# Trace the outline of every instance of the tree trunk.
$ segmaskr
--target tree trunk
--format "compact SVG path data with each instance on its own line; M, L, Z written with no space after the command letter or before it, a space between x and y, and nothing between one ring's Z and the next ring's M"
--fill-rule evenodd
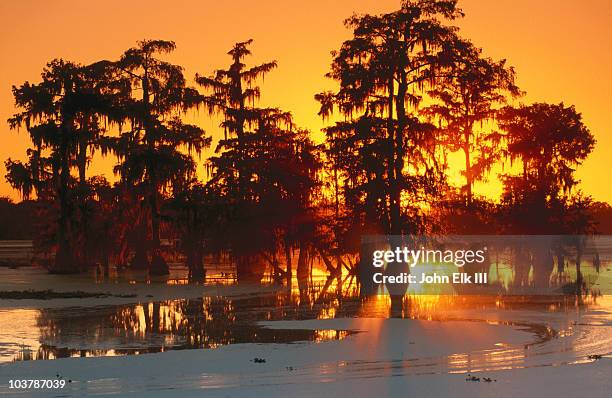
M403 182L404 157L405 153L403 140L405 131L407 124L407 118L405 104L407 89L407 78L404 71L401 71L400 81L398 87L398 94L396 98L397 124L395 135L394 153L393 157L394 161L394 184L396 188L394 189L395 212L396 224L391 234L398 235L402 234L401 217L401 186Z
M396 132L393 115L394 111L394 82L393 77L390 77L388 83L388 119L387 123L388 155L388 165L389 197L390 232L393 236L401 234L400 217L400 202L401 190L399 186L398 176L396 174L396 145L398 132Z
M86 177L87 155L87 142L82 139L79 143L78 162L79 182L78 203L80 207L80 224L78 227L80 231L81 245L80 244L81 250L76 255L83 266L89 265L89 261L88 250L89 246L88 227L87 200L87 182Z
M238 282L260 282L262 278L263 274L260 269L259 264L255 261L253 257L249 255L240 255L236 257L236 262L237 278Z
M59 180L58 194L60 211L57 235L58 239L58 246L55 259L55 264L50 270L51 273L65 274L78 272L78 268L75 260L71 242L70 230L70 226L72 211L68 190L68 186L70 177L69 162L69 152L66 138L63 136L61 151L61 168L59 176ZM67 133L62 128L62 135Z
M307 281L309 276L308 257L308 251L306 243L300 243L297 268L297 275L298 281L302 280Z
M464 139L465 139L463 150L465 155L466 191L467 204L468 208L471 208L473 199L472 188L473 182L471 166L469 137L471 135L466 131Z
M161 255L160 230L160 219L156 183L154 182L152 187L151 204L152 249L153 249L150 271L151 275L165 275L169 274L169 268L166 261Z
M187 255L187 262L189 270L189 279L192 281L203 281L206 273L204 268L203 259L203 254L201 249L195 244L189 248Z
M528 282L529 270L531 265L529 256L523 247L519 247L515 249L514 258L513 271L514 269L514 278L513 282L514 286L519 287L523 287L527 286Z
M292 264L291 249L288 243L289 242L285 242L284 248L285 246L286 269L286 275L287 285L290 289L291 288L292 280Z
M577 244L576 263L575 262L576 269L576 292L577 296L582 294L583 282L584 284L583 276L581 271L582 249L582 242L580 242L578 246Z
M540 288L545 288L549 287L550 276L554 267L554 261L549 250L549 245L544 242L539 243L534 249L533 258L533 268L534 272L533 274L535 287Z
M169 275L169 269L168 265L166 261L163 257L158 249L153 252L149 271L151 275Z
M137 270L145 270L149 269L150 265L147 257L146 250L143 244L140 242L136 244L135 254L130 264L130 268Z
M308 258L308 249L306 244L301 242L300 245L298 258L297 271L298 286L300 294L300 305L310 304L310 298L308 292L309 263Z
M103 275L105 279L109 277L110 275L110 269L109 271L110 266L109 251L107 248L104 248L102 252L102 257Z

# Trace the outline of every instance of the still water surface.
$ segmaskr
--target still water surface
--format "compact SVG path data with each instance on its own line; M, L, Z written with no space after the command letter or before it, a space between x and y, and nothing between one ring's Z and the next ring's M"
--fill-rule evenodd
M588 355L612 353L612 322L611 301L608 296L586 303L577 303L572 299L547 297L529 298L512 297L504 300L493 297L420 296L405 297L396 309L388 297L378 296L363 298L351 293L350 289L322 294L313 288L308 295L284 291L244 298L212 297L145 302L134 304L38 309L0 309L0 361L45 360L68 357L132 355L183 349L213 349L227 344L316 342L347 339L360 332L350 327L334 329L324 328L265 328L259 322L265 321L326 319L335 318L376 318L383 321L391 316L413 319L437 321L469 321L508 326L532 333L531 342L519 346L500 340L495 347L471 352L459 352L435 361L428 357L389 361L385 364L362 362L350 365L365 373L380 368L408 367L425 373L431 367L446 372L461 372L466 370L492 369L563 364L591 360ZM462 332L469 333L468 327Z

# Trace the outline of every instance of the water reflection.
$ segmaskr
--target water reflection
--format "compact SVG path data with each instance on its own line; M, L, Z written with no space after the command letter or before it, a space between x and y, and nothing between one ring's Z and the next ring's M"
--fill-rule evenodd
M196 348L215 348L226 344L247 343L291 343L299 341L313 341L340 340L354 333L347 330L270 329L259 326L258 321L324 319L331 318L381 318L396 317L432 320L484 320L490 323L506 324L527 328L537 336L536 343L552 338L571 329L571 319L553 328L543 324L537 319L521 321L503 318L501 314L521 310L563 314L599 304L596 299L586 303L567 297L511 297L422 295L393 298L379 295L360 298L358 289L348 283L338 289L338 282L309 283L307 290L279 290L275 293L244 298L212 297L146 302L135 304L31 310L0 310L0 322L5 325L11 324L20 325L15 329L5 329L0 336L0 361L49 359L71 357L127 355ZM603 322L610 323L609 316Z
M277 330L262 328L255 322L264 320L301 319L329 315L331 306L335 308L331 313L336 314L338 310L337 302L324 301L304 311L295 298L283 293L274 295L241 299L233 299L222 297L208 297L201 299L180 299L131 305L46 309L38 310L37 325L40 344L25 352L13 353L16 360L49 359L78 356L124 355L159 352L171 349L212 348L227 344L246 343L289 343L299 341L318 341L342 339L352 333L344 330ZM8 359L5 351L4 360Z

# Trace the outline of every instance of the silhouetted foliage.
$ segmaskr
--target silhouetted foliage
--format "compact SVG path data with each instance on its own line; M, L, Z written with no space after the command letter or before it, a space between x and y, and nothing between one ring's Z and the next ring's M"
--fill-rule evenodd
M575 167L581 164L592 150L595 143L593 136L582 122L581 115L571 106L538 103L517 108L508 107L503 109L497 117L500 128L506 132L507 148L504 155L512 162L520 161L521 173L517 175L507 174L503 177L504 191L502 199L508 231L514 233L550 234L557 233L584 233L590 230L586 221L578 221L579 216L575 212L584 213L590 201L579 193L572 195L572 189L577 183L574 174Z
M320 104L319 116L330 121L323 144L317 145L309 132L296 126L290 112L259 105L262 78L277 67L276 61L246 66L252 40L236 43L229 52L229 67L193 78L199 89L190 87L181 67L165 60L175 49L174 41L142 40L113 61L102 60L86 66L56 58L43 69L40 81L12 87L17 111L8 121L11 129L26 129L31 142L25 161L6 160L6 180L27 200L18 205L0 200L0 216L5 220L0 235L8 238L33 237L37 248L50 256L50 272L70 273L98 263L107 275L111 263L149 270L152 275L170 272L162 251L162 236L179 240L192 280L202 280L206 274L206 257L231 257L239 279L260 279L267 267L275 281L291 280L296 261L302 306L310 303L301 281L308 277L314 258L321 259L330 275L324 289L346 269L352 276L358 272L355 258L362 235L442 233L477 234L568 234L566 242L550 242L515 253L523 268L515 269L517 287L527 285L531 260L536 284L548 282L555 255L560 274L565 266L563 247L572 247L577 254L576 266L578 278L584 241L575 235L612 231L611 206L594 201L578 189L574 171L592 151L596 141L573 106L540 103L508 107L509 100L522 95L515 83L515 70L504 61L491 59L449 24L463 15L455 0L404 0L398 10L376 15L353 15L344 22L352 35L333 53L329 76L338 88L314 96ZM197 157L213 143L199 126L185 122L187 112L203 108L221 120L222 137L204 163L206 176L196 174ZM504 190L500 200L475 194L475 186L502 164ZM116 156L116 183L88 173L94 154ZM454 186L451 182L450 152L463 152L465 184ZM36 213L36 225L21 220Z
M151 268L151 273L168 274L168 267L160 253L161 197L165 191L193 177L196 168L192 153L199 153L211 144L201 128L183 122L180 117L181 113L197 105L198 92L187 86L180 66L171 64L158 57L175 50L174 42L159 40L143 40L135 47L128 49L114 65L120 72L120 76L129 83L129 90L121 102L125 122L129 127L120 131L119 137L106 139L105 145L121 159L114 171L121 176L121 183L130 186L140 203L143 216L139 219L140 239L133 265L138 268ZM144 253L145 248L150 249L150 257Z
M492 129L491 123L497 112L496 105L504 104L508 96L518 96L520 92L514 81L515 77L514 69L507 66L505 60L497 61L481 56L482 51L469 42L458 38L453 47L454 62L451 73L443 77L435 87L428 93L436 102L424 110L425 114L435 116L440 122L440 129L443 135L444 148L450 151L462 151L465 158L465 168L463 172L466 182L463 190L468 208L472 205L473 195L472 191L474 182L483 180L486 174L499 159L499 153L502 135Z
M612 207L610 204L603 202L593 202L590 207L589 210L590 217L594 220L595 226L598 233L606 235L612 235Z
M223 242L213 246L221 246L232 254L237 263L239 279L261 277L261 272L254 272L254 264L259 262L256 256L263 256L266 260L273 259L282 245L288 245L297 240L296 235L301 235L296 229L304 229L312 215L310 211L312 194L317 185L316 176L319 166L314 145L308 137L308 132L296 128L289 113L273 108L260 108L255 105L261 93L256 81L277 66L275 61L247 68L243 61L250 53L248 47L252 41L237 43L229 52L232 62L228 69L219 69L210 77L196 75L196 81L209 92L200 99L210 111L222 116L222 125L225 135L216 148L216 155L209 158L208 163L210 178L205 187L212 191L215 198L224 202L214 239Z
M37 235L37 222L36 218L37 214L37 201L27 200L15 203L11 199L4 197L0 197L0 240L34 240Z
M416 1L403 3L401 9L395 12L378 15L356 15L346 20L345 24L353 30L353 37L343 43L339 51L333 53L334 59L329 77L339 82L340 88L336 93L321 93L316 98L322 103L320 115L327 118L336 107L346 119L327 129L328 156L341 180L345 207L348 211L348 230L353 229L392 234L424 232L426 228L424 208L439 193L444 182L443 169L438 154L434 126L418 119L416 111L427 88L431 89L452 70L452 45L456 40L456 28L445 25L441 20L451 20L462 15L455 1Z
M77 236L72 222L75 216L75 205L76 201L75 180L71 173L71 168L77 165L82 172L86 156L88 136L97 133L97 128L92 121L90 114L94 97L90 69L58 59L48 63L41 76L43 80L37 84L24 83L21 87L13 87L16 106L21 110L8 120L11 128L26 127L34 148L28 149L29 161L24 163L7 160L7 180L27 198L33 193L42 199L53 200L58 209L57 236L57 248L54 263L51 270L58 273L68 273L78 271L78 262L74 246Z

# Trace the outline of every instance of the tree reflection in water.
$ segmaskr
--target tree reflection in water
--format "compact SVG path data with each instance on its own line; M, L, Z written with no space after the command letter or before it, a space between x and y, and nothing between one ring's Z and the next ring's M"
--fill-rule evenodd
M114 306L104 306L89 308L42 309L38 318L41 346L29 356L17 359L48 359L77 356L125 355L158 352L169 350L199 348L215 348L222 345L240 343L289 343L299 341L317 341L341 339L349 335L349 331L307 330L287 330L267 329L258 325L257 321L324 318L336 316L355 316L358 307L356 299L351 299L346 309L342 300L330 294L311 304L304 304L299 295L281 292L270 295L237 299L224 297L208 297L196 299L184 299Z
M502 298L489 296L452 296L416 295L392 300L387 296L360 297L354 285L344 284L343 289L310 282L302 292L281 290L273 294L243 298L211 297L110 306L47 309L41 310L37 320L41 345L35 349L22 352L15 360L46 359L80 356L99 356L128 355L197 348L215 348L223 345L239 343L289 343L299 341L319 341L343 339L354 332L343 330L270 329L259 326L257 322L263 321L336 318L347 317L397 317L440 320L457 319L462 310L472 310L482 314L500 309L534 309L546 311L567 311L585 303L574 298L541 296L535 299L519 296Z

